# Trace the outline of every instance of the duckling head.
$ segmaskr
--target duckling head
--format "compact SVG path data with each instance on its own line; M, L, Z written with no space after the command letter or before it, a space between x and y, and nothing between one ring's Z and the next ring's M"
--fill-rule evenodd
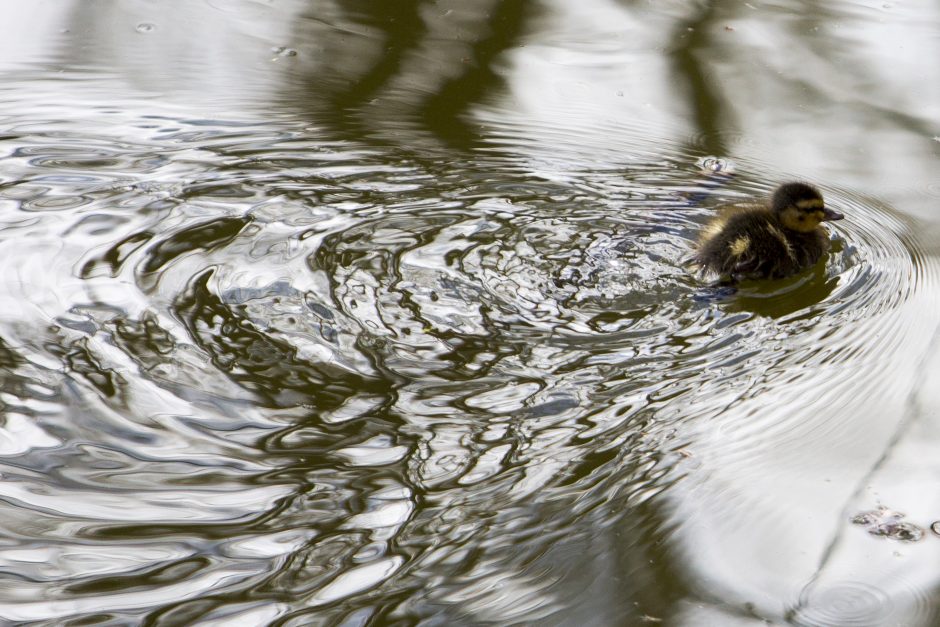
M824 221L831 221L843 219L844 215L826 207L822 196L818 189L806 183L792 182L784 184L777 188L771 199L771 208L778 216L784 227L791 230L801 232L812 232Z

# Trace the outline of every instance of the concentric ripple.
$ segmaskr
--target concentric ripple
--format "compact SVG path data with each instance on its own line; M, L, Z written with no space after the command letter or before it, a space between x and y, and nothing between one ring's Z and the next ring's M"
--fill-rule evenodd
M709 284L689 263L700 230L718 204L771 191L720 160L676 151L665 158L646 145L627 168L585 168L557 176L494 150L446 162L312 138L307 128L199 122L152 117L140 142L108 150L106 142L71 137L58 148L42 133L26 142L8 165L18 176L0 188L0 200L23 210L2 232L4 249L22 264L0 282L17 305L4 311L3 360L12 368L9 427L28 435L32 444L6 445L38 468L62 467L68 490L51 477L5 466L6 498L54 523L81 527L81 542L60 537L59 573L87 554L126 550L129 560L88 574L53 599L89 613L99 584L114 589L140 581L166 611L188 617L190 598L255 589L322 612L377 592L394 599L436 577L448 577L414 612L461 599L484 612L505 572L476 571L460 557L470 549L517 566L535 559L584 515L606 529L618 511L641 507L668 491L692 453L707 453L713 441L696 430L734 430L721 449L728 469L752 467L754 441L814 436L846 429L842 414L811 420L788 405L735 421L728 410L784 389L795 396L813 388L812 375L825 369L838 395L855 365L897 350L909 333L891 317L930 283L932 265L888 208L833 188L824 193L850 217L832 229L833 250L825 262L790 280L740 285L734 292ZM55 613L0 594L0 610L14 617ZM551 583L526 573L526 598L550 597ZM49 318L40 331L19 322L29 310ZM193 593L174 604L181 591L161 573L176 573ZM103 605L116 614L133 611L118 594ZM68 396L60 411L45 414L48 397ZM202 150L202 169L181 166ZM47 583L37 571L32 590ZM522 621L530 607L514 608Z
M844 582L814 592L801 600L806 607L797 614L796 623L802 625L876 626L890 623L895 610L890 596L883 591L860 582Z
M356 205L340 198L305 209L303 199L272 205L264 201L253 208L251 226L242 218L225 218L237 225L223 241L214 222L188 226L173 237L183 248L164 238L140 250L136 272L142 281L159 269L160 280L178 286L203 270L212 269L212 288L267 333L274 333L303 353L343 364L370 377L381 371L409 378L479 376L495 367L501 376L535 378L553 389L585 376L597 377L599 365L630 365L630 380L641 387L656 378L680 392L724 381L723 372L742 367L765 374L747 389L734 382L737 398L760 393L762 382L802 364L826 364L848 351L890 351L898 331L885 315L906 301L923 280L904 225L880 207L834 190L824 190L830 203L847 212L848 219L832 228L833 250L824 264L785 281L745 283L734 293L707 285L688 262L698 233L714 205L753 193L754 184L739 192L732 178L717 184L707 176L697 184L680 183L673 169L639 168L638 181L621 172L584 173L580 185L563 185L511 176L495 186L490 172L480 170L481 181L430 179L418 163L406 163L387 174L360 167L343 175L338 191L358 187L356 180L371 175L372 201ZM207 236L219 249L194 268L190 254L181 258L183 275L170 281L178 264L165 252L190 249ZM243 251L255 260L248 267L205 261ZM298 191L297 181L269 180L270 188ZM879 337L878 343L861 348L860 335ZM309 218L293 220L306 210Z
M1 21L0 165L0 625L345 625L936 625L940 539L936 465L940 316L934 72L918 55L936 41L937 10L921 2L874 9L849 3L470 1L10 2ZM720 204L767 196L782 179L811 177L847 219L830 225L831 251L817 266L786 280L716 286L690 263L700 231Z
M794 612L792 618L794 624L807 627L821 625L837 627L875 627L892 624L927 624L931 613L929 599L925 591L900 588L905 583L903 579L894 583L893 589L885 590L861 581L843 581L826 586L813 586L807 589L801 597L799 610Z

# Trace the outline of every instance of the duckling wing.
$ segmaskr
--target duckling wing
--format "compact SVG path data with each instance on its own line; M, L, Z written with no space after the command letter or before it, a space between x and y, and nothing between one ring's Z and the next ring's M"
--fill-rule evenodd
M749 216L766 209L763 206L752 203L741 202L737 203L722 205L716 209L717 215L706 224L702 234L702 243L726 231L731 223L737 223L729 227L733 230L737 230L741 228L740 224L748 222L748 218L742 218L742 216Z
M748 278L766 278L790 274L795 261L793 251L784 234L767 211L740 211L730 216L717 231L705 232L697 258L703 268L738 280Z

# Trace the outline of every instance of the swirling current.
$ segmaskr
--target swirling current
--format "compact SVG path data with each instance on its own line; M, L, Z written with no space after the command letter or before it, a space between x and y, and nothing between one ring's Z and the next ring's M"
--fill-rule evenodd
M548 176L546 166L502 153L498 137L477 159L457 161L332 140L290 122L213 121L153 116L117 120L122 136L38 127L15 129L5 137L0 244L8 261L0 347L5 432L0 487L4 516L0 563L12 584L0 591L0 616L55 625L64 617L114 624L146 617L148 624L206 624L236 616L246 624L364 624L368 621L532 622L571 607L571 592L558 587L573 567L565 556L607 529L625 543L646 545L650 560L684 515L668 496L691 488L716 454L729 474L758 472L761 443L801 440L801 455L853 436L850 386L879 375L869 364L907 349L934 330L897 324L907 304L936 281L905 221L874 200L824 186L827 200L850 217L832 228L833 250L825 264L788 281L743 285L735 295L707 283L688 263L698 232L716 204L771 191L743 173L760 165L740 162L733 178L698 169L701 156L677 149L637 151L629 168L584 169ZM740 513L761 496L742 488L725 506ZM839 398L818 404L818 381ZM810 616L805 594L792 615Z

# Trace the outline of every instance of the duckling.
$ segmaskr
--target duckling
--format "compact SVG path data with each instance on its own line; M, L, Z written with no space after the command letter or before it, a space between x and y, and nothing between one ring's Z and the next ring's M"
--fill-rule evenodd
M815 264L829 248L828 232L820 223L843 219L843 214L826 207L818 189L806 183L790 182L777 187L768 205L754 204L736 204L725 208L720 216L707 226L701 238L695 261L705 271L715 272L734 281L751 278L782 278L796 273Z

